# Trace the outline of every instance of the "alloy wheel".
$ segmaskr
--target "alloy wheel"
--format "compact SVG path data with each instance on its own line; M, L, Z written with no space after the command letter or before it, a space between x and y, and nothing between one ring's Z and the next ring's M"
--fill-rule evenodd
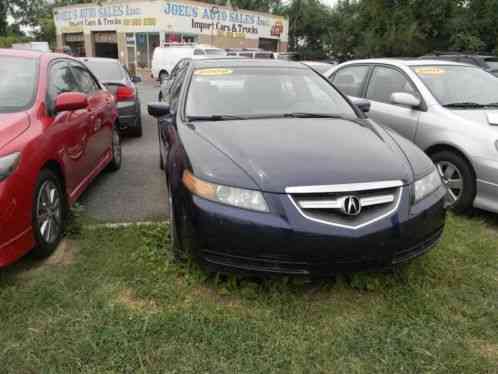
M62 228L62 202L59 190L54 182L50 180L46 180L42 185L39 191L37 199L36 216L40 235L46 243L51 244L55 242L59 236Z
M447 196L447 200L450 206L456 204L461 197L463 193L463 186L464 186L462 174L456 165L448 161L441 161L437 163L437 167L443 181L446 186L448 191Z

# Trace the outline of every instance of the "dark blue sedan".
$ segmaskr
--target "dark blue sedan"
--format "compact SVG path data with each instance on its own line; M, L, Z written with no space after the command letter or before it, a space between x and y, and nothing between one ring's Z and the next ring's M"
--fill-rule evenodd
M327 275L345 271L386 268L426 253L440 238L445 222L444 200L446 191L432 161L411 142L381 127L365 116L370 104L364 101L353 104L321 76L300 64L282 60L190 60L175 77L163 102L149 104L149 113L158 118L162 166L165 170L169 193L170 226L174 252L177 257L192 256L209 270L227 272L308 275Z

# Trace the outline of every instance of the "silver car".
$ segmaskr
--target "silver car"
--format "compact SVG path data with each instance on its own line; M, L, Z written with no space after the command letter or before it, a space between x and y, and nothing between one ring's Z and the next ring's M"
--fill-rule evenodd
M432 158L448 188L448 201L455 211L464 211L472 206L494 212L498 212L498 78L472 65L442 61L418 60L370 59L345 63L331 69L324 75L341 91L353 99L362 98L369 100L371 104L369 115L372 119L392 129L415 143Z

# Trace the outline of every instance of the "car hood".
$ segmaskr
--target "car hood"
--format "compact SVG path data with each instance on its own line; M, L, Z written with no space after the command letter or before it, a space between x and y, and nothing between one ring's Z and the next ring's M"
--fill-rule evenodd
M387 134L367 124L363 125L353 121L338 119L260 119L252 120L213 122L196 122L196 132L223 153L248 174L263 191L280 193L284 192L286 187L297 186L340 184L392 180L401 180L409 184L413 178L410 166L405 156Z
M483 126L487 127L492 126L498 130L498 109L485 109L463 110L455 110L457 109L451 111L452 114L467 121L473 122L474 124Z
M28 115L24 111L19 113L0 113L0 149L2 148L16 138L26 130L29 126L29 119Z

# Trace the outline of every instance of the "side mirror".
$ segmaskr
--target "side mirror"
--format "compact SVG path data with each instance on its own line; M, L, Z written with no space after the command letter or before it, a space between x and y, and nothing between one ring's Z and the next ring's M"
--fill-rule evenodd
M132 82L135 83L140 83L142 82L142 78L138 76L135 76L131 77Z
M155 103L150 103L148 106L148 114L156 118L159 118L170 114L170 108L169 104L162 102L153 102Z
M87 108L88 102L87 96L81 93L77 92L68 92L66 93L62 93L57 96L55 102L55 112L57 113L65 111L74 111Z
M421 103L421 100L413 95L409 93L401 92L396 92L391 94L390 101L393 104L405 106L412 108L416 108L420 107Z
M357 108L361 110L363 113L367 113L370 111L371 105L370 101L366 99L352 99L352 103L357 106Z

